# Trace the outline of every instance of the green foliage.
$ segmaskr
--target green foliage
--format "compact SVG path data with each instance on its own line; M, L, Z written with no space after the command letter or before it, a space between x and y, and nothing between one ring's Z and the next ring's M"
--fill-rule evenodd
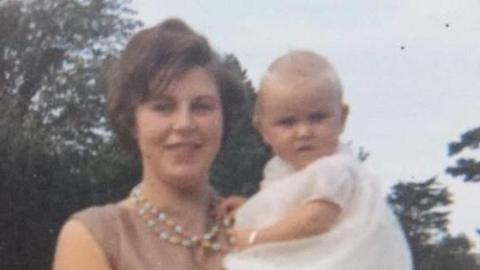
M49 266L55 237L59 227L65 218L66 214L81 207L84 200L80 196L88 187L85 181L78 181L77 177L69 172L69 161L66 155L61 156L51 153L38 136L28 136L14 130L1 129L0 134L1 143L0 152L3 158L0 167L0 263L0 269L33 269L37 266L45 269Z
M455 236L448 235L439 240L436 244L425 245L421 253L421 257L417 265L416 269L421 270L455 270L459 269L466 270L476 270L480 269L480 265L476 262L474 254L469 250L473 247L467 237L463 235Z
M62 151L66 148L75 151L93 151L103 140L106 122L103 111L104 98L102 94L103 84L101 77L105 60L118 52L118 48L124 43L127 35L140 24L129 18L134 12L125 7L125 1L117 0L94 0L90 1L70 0L37 0L33 1L9 1L1 5L0 14L0 51L1 57L0 82L0 90L2 123L13 120L27 132L41 132L49 135L44 140L53 150Z
M446 172L455 177L459 176L463 176L464 182L480 182L480 161L473 158L459 158L456 162L456 166L446 168ZM460 141L450 143L448 147L449 147L449 155L454 156L461 153L466 148L473 150L478 150L480 145L480 127L478 127L468 131L461 135Z
M389 201L400 220L406 232L408 237L415 246L426 242L430 242L447 232L448 218L449 212L443 209L451 203L450 195L446 187L440 187L435 177L424 182L419 182L399 183L394 186L392 194L388 197Z
M414 258L414 265L416 270L450 270L463 269L480 270L480 265L477 265L470 250L472 246L468 239L464 235L456 236L451 236L448 230L449 212L444 209L451 204L450 194L447 188L441 186L434 177L423 182L418 182L399 183L394 186L388 200L398 218L404 230Z
M237 59L232 55L227 55L226 60L229 68L241 75L246 88L245 92L247 103L245 108L246 112L240 122L233 131L234 135L229 142L228 140L218 156L214 167L211 181L216 190L222 195L226 196L234 194L246 196L252 195L258 188L258 184L262 177L262 168L270 156L270 152L263 143L260 136L254 127L252 119L253 107L256 97L253 87L246 75L246 70L243 69Z
M0 236L0 269L50 269L55 240L61 225L72 212L96 202L102 202L125 195L130 179L138 179L138 163L122 153L109 135L104 114L104 83L101 78L103 68L110 57L114 57L129 35L140 23L132 18L133 13L123 0L32 0L28 1L1 1L0 6Z

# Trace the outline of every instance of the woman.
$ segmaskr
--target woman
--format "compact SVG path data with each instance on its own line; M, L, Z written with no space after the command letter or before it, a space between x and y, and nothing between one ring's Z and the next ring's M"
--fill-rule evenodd
M59 237L54 262L54 270L73 269L110 270L133 269L219 269L221 265L222 251L227 248L226 231L228 225L214 217L215 195L208 185L210 168L222 144L243 106L243 89L237 77L229 71L210 47L206 39L193 31L182 20L170 19L154 27L144 30L133 36L119 61L113 66L109 77L108 114L114 130L125 145L140 155L142 163L142 178L129 197L117 203L87 209L72 216L63 227Z

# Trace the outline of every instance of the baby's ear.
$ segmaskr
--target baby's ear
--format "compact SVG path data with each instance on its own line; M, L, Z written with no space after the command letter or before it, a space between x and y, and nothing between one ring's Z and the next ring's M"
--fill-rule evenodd
M259 115L254 114L253 117L253 122L254 126L260 135L262 139L265 144L269 145L269 141L268 138L264 132L263 125L262 127L262 122L258 116Z
M348 104L342 104L341 113L342 113L341 117L342 125L342 132L345 127L346 123L346 122L350 112L350 109Z

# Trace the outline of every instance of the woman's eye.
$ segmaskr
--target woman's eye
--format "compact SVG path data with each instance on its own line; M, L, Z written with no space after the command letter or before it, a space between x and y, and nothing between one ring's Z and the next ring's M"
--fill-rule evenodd
M155 104L154 104L153 108L155 111L162 112L167 112L172 110L173 109L173 105L171 103L167 102L160 102Z
M192 104L192 109L196 111L206 112L207 111L211 111L215 109L217 107L213 104L211 104L207 102L200 102Z
M205 104L196 104L192 107L195 109L200 110L210 110L213 108L209 105Z

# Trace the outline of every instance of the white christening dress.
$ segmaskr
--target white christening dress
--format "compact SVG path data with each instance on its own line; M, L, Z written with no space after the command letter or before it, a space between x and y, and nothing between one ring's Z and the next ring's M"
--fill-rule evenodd
M411 255L402 230L396 218L387 204L378 179L367 171L346 146L341 146L335 154L317 160L303 169L295 172L291 166L276 156L266 164L260 191L249 199L236 213L236 228L261 229L276 223L291 210L306 202L316 199L328 200L339 205L342 210L337 222L327 232L320 235L296 240L255 245L240 252L227 254L224 260L224 267L228 270L366 270L413 270Z

